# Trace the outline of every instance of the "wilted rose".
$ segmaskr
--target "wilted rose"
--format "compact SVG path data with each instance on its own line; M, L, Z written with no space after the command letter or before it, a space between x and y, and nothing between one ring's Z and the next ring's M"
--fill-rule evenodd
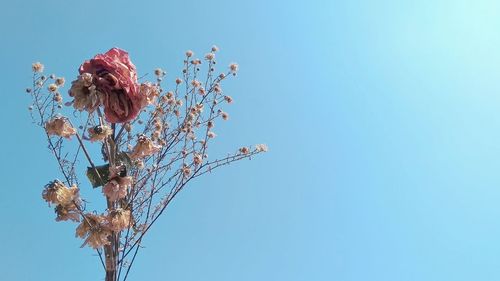
M84 62L79 69L80 74L88 73L92 75L92 82L95 86L97 92L101 93L102 103L106 120L113 123L123 123L133 120L139 113L143 104L143 98L137 82L137 75L135 66L130 60L127 52L118 48L113 48L103 54L97 54L94 58Z

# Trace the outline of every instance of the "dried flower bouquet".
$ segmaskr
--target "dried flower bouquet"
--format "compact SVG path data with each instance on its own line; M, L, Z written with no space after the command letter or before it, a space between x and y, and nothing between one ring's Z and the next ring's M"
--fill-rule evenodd
M171 90L165 91L162 84L166 74L161 68L154 71L156 78L155 82L140 82L135 67L126 51L115 48L84 62L79 68L79 75L72 83L68 93L71 100L63 104L62 90L66 83L64 78L43 74L44 66L38 62L33 64L33 85L26 90L32 97L32 103L29 107L34 123L43 128L47 138L49 149L56 158L62 177L47 183L42 194L43 199L55 207L56 221L72 221L77 223L76 236L84 240L82 245L94 248L106 273L105 281L126 280L145 235L175 197L190 181L219 167L268 151L264 144L241 148L225 157L212 159L207 156L208 147L215 137L214 126L220 120L229 120L229 115L221 109L221 105L233 103L233 98L223 93L222 84L228 78L237 75L238 64L230 64L228 71L216 74L216 55L218 48L214 46L203 60L195 58L192 51L186 52L181 76L172 81ZM80 189L88 186L101 191L106 205L104 210L88 210L89 205L80 195ZM78 180L84 173L89 181ZM80 161L84 161L86 167L79 167Z

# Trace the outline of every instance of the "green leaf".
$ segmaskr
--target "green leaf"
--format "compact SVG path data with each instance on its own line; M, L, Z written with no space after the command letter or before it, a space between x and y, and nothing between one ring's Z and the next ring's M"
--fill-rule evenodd
M91 183L93 188L94 188L105 185L107 183L109 176L109 164L107 164L100 166L96 166L95 169L91 167L89 167L88 166L86 175Z

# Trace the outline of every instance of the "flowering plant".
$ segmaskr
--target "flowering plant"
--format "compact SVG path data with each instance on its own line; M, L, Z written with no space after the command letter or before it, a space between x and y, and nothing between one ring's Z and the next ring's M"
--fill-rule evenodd
M183 64L182 77L174 79L172 90L165 91L162 84L166 74L161 68L154 71L156 78L155 82L139 82L136 69L125 50L114 48L87 61L80 66L78 77L72 82L69 91L70 101L64 103L61 91L65 84L65 78L43 75L44 66L38 62L33 64L33 85L26 90L32 96L32 103L29 107L33 122L44 129L50 150L57 161L62 177L49 182L42 192L43 199L55 207L56 221L72 221L77 223L76 236L84 240L82 246L88 246L95 249L106 272L106 281L126 280L145 235L178 193L192 180L217 168L268 150L263 144L252 147L241 147L235 152L221 158L208 159L207 150L216 135L213 130L216 122L229 119L229 115L220 108L222 104L230 104L234 100L223 92L221 84L231 76L236 76L239 65L232 63L227 72L215 74L215 55L218 49L215 45L205 57L206 72L201 70L202 60L194 58L192 51L187 51ZM80 181L82 174L86 175L89 185L101 190L106 206L104 210L88 210L88 202L81 197L80 191L86 184ZM88 167L79 168L81 158L87 163ZM73 111L72 115L63 115L65 111Z

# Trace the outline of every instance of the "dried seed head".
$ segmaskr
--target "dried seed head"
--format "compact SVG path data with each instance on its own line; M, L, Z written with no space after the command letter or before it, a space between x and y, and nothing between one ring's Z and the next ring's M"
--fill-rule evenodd
M233 101L232 97L230 96L225 96L224 98L227 103L232 103Z
M43 72L44 68L44 65L39 62L36 62L32 64L32 71L35 72L39 73Z
M156 68L154 72L157 77L161 77L165 75L166 73L160 68Z
M229 67L231 72L231 73L236 74L237 70L238 72L239 66L239 65L235 63L231 63Z
M268 148L266 144L258 144L255 146L257 151L260 152L267 152L268 150Z
M63 77L59 77L55 79L55 83L56 85L61 87L64 86L65 80L65 78Z
M59 87L55 84L51 84L48 86L48 90L51 92L56 92L58 88Z
M215 58L215 54L213 53L208 53L205 55L205 59L209 61L213 60Z

